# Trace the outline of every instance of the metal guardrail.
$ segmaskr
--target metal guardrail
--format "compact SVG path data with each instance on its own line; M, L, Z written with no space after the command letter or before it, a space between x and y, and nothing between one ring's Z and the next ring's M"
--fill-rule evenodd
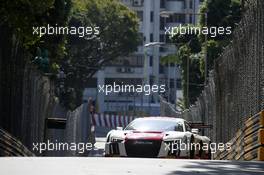
M235 135L229 142L230 144L231 142L231 148L230 150L218 151L215 155L214 159L227 160L255 160L264 161L264 110L259 113L249 118L249 119L244 122L244 124L243 128L239 129Z
M0 156L36 156L26 148L22 143L7 132L0 128Z

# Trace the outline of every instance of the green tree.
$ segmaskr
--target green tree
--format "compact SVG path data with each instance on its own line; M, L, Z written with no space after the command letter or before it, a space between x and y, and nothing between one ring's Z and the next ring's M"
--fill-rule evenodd
M57 61L57 59L62 57L65 53L65 37L61 35L62 36L50 35L44 35L42 38L37 35L33 35L33 27L47 26L46 24L63 26L67 25L67 22L70 15L71 5L71 0L49 0L45 1L29 0L1 1L0 12L0 19L1 21L0 26L4 26L9 28L10 32L14 33L14 34L20 41L27 51L29 51L34 55L36 55L36 48L39 47L48 50L52 61Z
M41 18L46 15L47 15L47 11L49 11L53 6L54 0L39 1L37 0L17 0L9 1L1 0L0 3L0 26L4 25L10 27L8 28L18 36L16 37L20 37L21 41L23 41L24 46L33 45L39 39L37 36L33 36L32 33L32 26L36 25L35 26L46 23Z
M21 109L25 106L23 104L25 93L24 89L25 85L24 78L29 78L25 72L32 72L27 70L25 65L32 62L33 60L38 61L44 65L43 69L46 73L50 62L55 62L59 51L58 47L63 48L63 40L58 39L54 39L55 42L50 38L33 35L33 26L44 26L53 21L62 23L66 22L66 19L69 14L70 6L70 0L47 0L43 1L35 0L11 0L13 1L0 0L0 80L0 95L1 93L0 102L0 120L1 126L19 138L24 138L21 133L21 126L23 111L29 109ZM45 59L41 60L35 59L33 58L38 55L43 55ZM43 51L43 53L37 53L40 47ZM40 98L44 94L38 94ZM34 88L30 86L28 90ZM34 117L38 117L37 112ZM63 18L59 18L59 16L63 16ZM26 93L28 99L29 94ZM50 60L47 59L49 56Z
M74 9L72 18L70 19L69 26L81 27L86 26L98 27L101 34L88 37L90 38L81 37L74 35L69 36L67 46L68 54L65 58L63 65L63 68L67 76L66 81L66 89L73 89L75 95L74 102L65 101L65 105L71 108L74 108L81 103L81 98L83 89L88 80L103 66L116 58L127 55L136 50L139 42L138 29L138 19L135 13L128 9L127 7L116 0L91 0L87 1L78 1L74 2Z
M241 13L242 9L240 0L206 0L202 5L200 9L200 13L202 14L207 13L207 23L204 15L201 15L201 17L199 23L200 26L215 27L231 27L232 29L233 30L238 22L240 21L241 17ZM232 35L218 35L214 38L212 38L209 34L208 38L208 42L206 44L205 42L205 38L204 34L199 36L202 47L203 53L207 51L207 64L208 70L212 69L213 67L214 60L219 57L219 55L222 51L222 49L228 45L232 39ZM201 72L204 73L204 59L199 60L201 64L200 69L201 67Z
M207 66L208 70L213 69L214 60L218 58L224 47L227 46L232 38L230 35L218 35L214 38L209 35L207 43L204 35L193 35L188 34L184 35L177 34L171 38L172 42L178 47L178 53L174 56L167 57L163 58L165 62L169 60L173 61L180 65L182 72L183 95L184 95L183 103L185 108L188 108L190 104L194 103L201 92L203 88L204 80L205 55L207 54ZM203 27L230 27L234 28L240 19L241 13L241 6L239 0L207 0L203 2L200 11L200 20L198 26ZM205 21L205 13L207 13L207 21ZM184 27L192 27L192 25L187 25ZM189 78L189 83L186 82Z

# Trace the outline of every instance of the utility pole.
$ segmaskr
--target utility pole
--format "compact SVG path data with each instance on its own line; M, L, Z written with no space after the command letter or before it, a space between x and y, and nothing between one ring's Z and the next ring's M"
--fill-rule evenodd
M167 80L168 92L168 102L170 102L170 97L171 93L170 88L170 62L168 62L168 76Z
M176 70L177 66L176 65L178 64L174 63L174 78L175 76L174 81L174 87L175 91L174 89L175 97L175 110L177 107L177 71Z
M189 57L187 57L187 61L186 76L187 76L186 79L186 91L187 103L187 107L189 107Z
M204 65L205 63L204 67L205 65L205 71L204 69L205 73L204 74L205 78L204 83L204 88L206 86L207 82L207 75L208 71L207 64L207 49L208 51L207 46L208 48L207 44L208 40L208 35L205 35L205 45L206 43L205 50L205 59L204 57L205 61ZM208 19L207 12L204 13L205 17L205 25L207 28L208 23Z

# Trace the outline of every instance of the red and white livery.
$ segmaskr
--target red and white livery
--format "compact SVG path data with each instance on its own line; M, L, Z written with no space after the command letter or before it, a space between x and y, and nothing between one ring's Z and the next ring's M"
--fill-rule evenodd
M192 159L197 158L210 159L211 155L210 147L203 146L210 143L210 139L205 136L200 136L197 129L192 129L188 123L188 122L183 119L178 118L162 117L145 117L143 118L138 118L132 121L125 129L119 128L116 130L111 130L107 135L107 140L105 146L105 156L135 157L163 158L190 158Z

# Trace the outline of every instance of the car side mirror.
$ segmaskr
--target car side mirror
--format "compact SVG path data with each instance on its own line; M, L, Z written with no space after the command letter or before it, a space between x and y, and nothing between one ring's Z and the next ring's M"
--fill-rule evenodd
M116 130L123 130L123 127L116 127Z
M192 131L191 132L195 134L198 134L199 133L199 129L194 128L190 130Z

